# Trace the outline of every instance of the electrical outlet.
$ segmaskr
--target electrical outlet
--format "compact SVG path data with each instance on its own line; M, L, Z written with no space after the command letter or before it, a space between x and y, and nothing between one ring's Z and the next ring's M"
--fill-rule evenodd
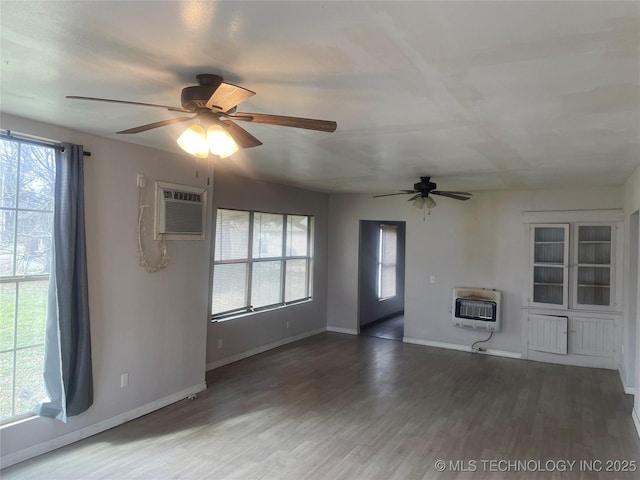
M146 186L145 185L146 182L144 174L140 173L138 173L137 176L137 186L142 188Z
M121 388L128 386L129 382L129 374L127 373L122 373L121 376Z
M222 339L218 339L217 346L218 350L219 349L223 348L223 341Z
M435 284L436 282L436 277L434 276L430 276L430 282L431 284Z

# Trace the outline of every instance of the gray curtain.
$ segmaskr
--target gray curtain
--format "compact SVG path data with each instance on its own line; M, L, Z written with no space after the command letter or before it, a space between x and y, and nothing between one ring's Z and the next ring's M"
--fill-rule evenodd
M56 154L56 171L53 237L53 258L51 270L45 337L45 355L44 378L49 400L40 404L34 410L37 415L51 417L66 422L68 416L78 415L88 409L93 403L93 389L86 256L83 173L83 147L79 145L63 144L64 150Z

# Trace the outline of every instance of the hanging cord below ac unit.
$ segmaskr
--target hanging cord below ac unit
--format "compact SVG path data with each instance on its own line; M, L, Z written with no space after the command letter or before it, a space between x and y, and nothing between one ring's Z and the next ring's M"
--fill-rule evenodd
M475 346L480 343L485 343L490 341L492 337L494 332L491 332L488 338L484 340L480 340L473 343L471 347L471 349L473 353L477 353L477 350Z
M164 235L161 235L161 242L160 247L161 257L159 262L156 265L149 263L146 257L142 240L145 232L144 218L145 220L145 209L150 206L143 204L144 194L144 179L139 185L138 219L138 249L140 260L140 264L147 272L152 273L165 268L168 264L167 248L166 245Z

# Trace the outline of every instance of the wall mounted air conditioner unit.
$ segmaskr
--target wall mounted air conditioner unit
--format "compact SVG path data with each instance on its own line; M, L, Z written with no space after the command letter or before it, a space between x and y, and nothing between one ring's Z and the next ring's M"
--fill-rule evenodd
M154 239L158 240L162 238L169 240L205 240L206 211L207 207L207 189L162 182L156 182L155 222Z
M488 331L495 332L500 330L501 324L500 318L501 296L500 291L477 288L455 288L453 296L453 322L456 326Z

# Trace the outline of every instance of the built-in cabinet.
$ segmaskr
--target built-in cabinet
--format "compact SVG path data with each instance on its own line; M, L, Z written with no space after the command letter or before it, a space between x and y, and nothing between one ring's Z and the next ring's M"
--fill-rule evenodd
M615 311L618 307L615 281L616 273L615 257L616 251L616 234L619 226L613 223L599 224L534 224L530 225L531 247L531 261L528 276L530 280L530 293L527 299L528 306L548 308L566 308L607 311ZM570 242L570 232L574 233L574 242Z
M611 368L616 368L616 346L620 343L616 338L621 320L621 263L622 217L619 211L607 211L599 217L606 217L608 221L592 220L583 212L551 212L547 217L553 220L561 218L566 221L539 221L526 223L529 246L529 257L526 272L528 281L523 297L523 317L526 327L523 331L525 356L530 359L567 364ZM546 220L544 212L535 212L532 218ZM590 212L593 217L597 216L594 212Z
M531 295L529 299L531 304L543 307L557 307L566 308L568 304L567 294L568 286L569 254L569 225L543 225L531 225L532 249L532 261L529 276L532 281Z

